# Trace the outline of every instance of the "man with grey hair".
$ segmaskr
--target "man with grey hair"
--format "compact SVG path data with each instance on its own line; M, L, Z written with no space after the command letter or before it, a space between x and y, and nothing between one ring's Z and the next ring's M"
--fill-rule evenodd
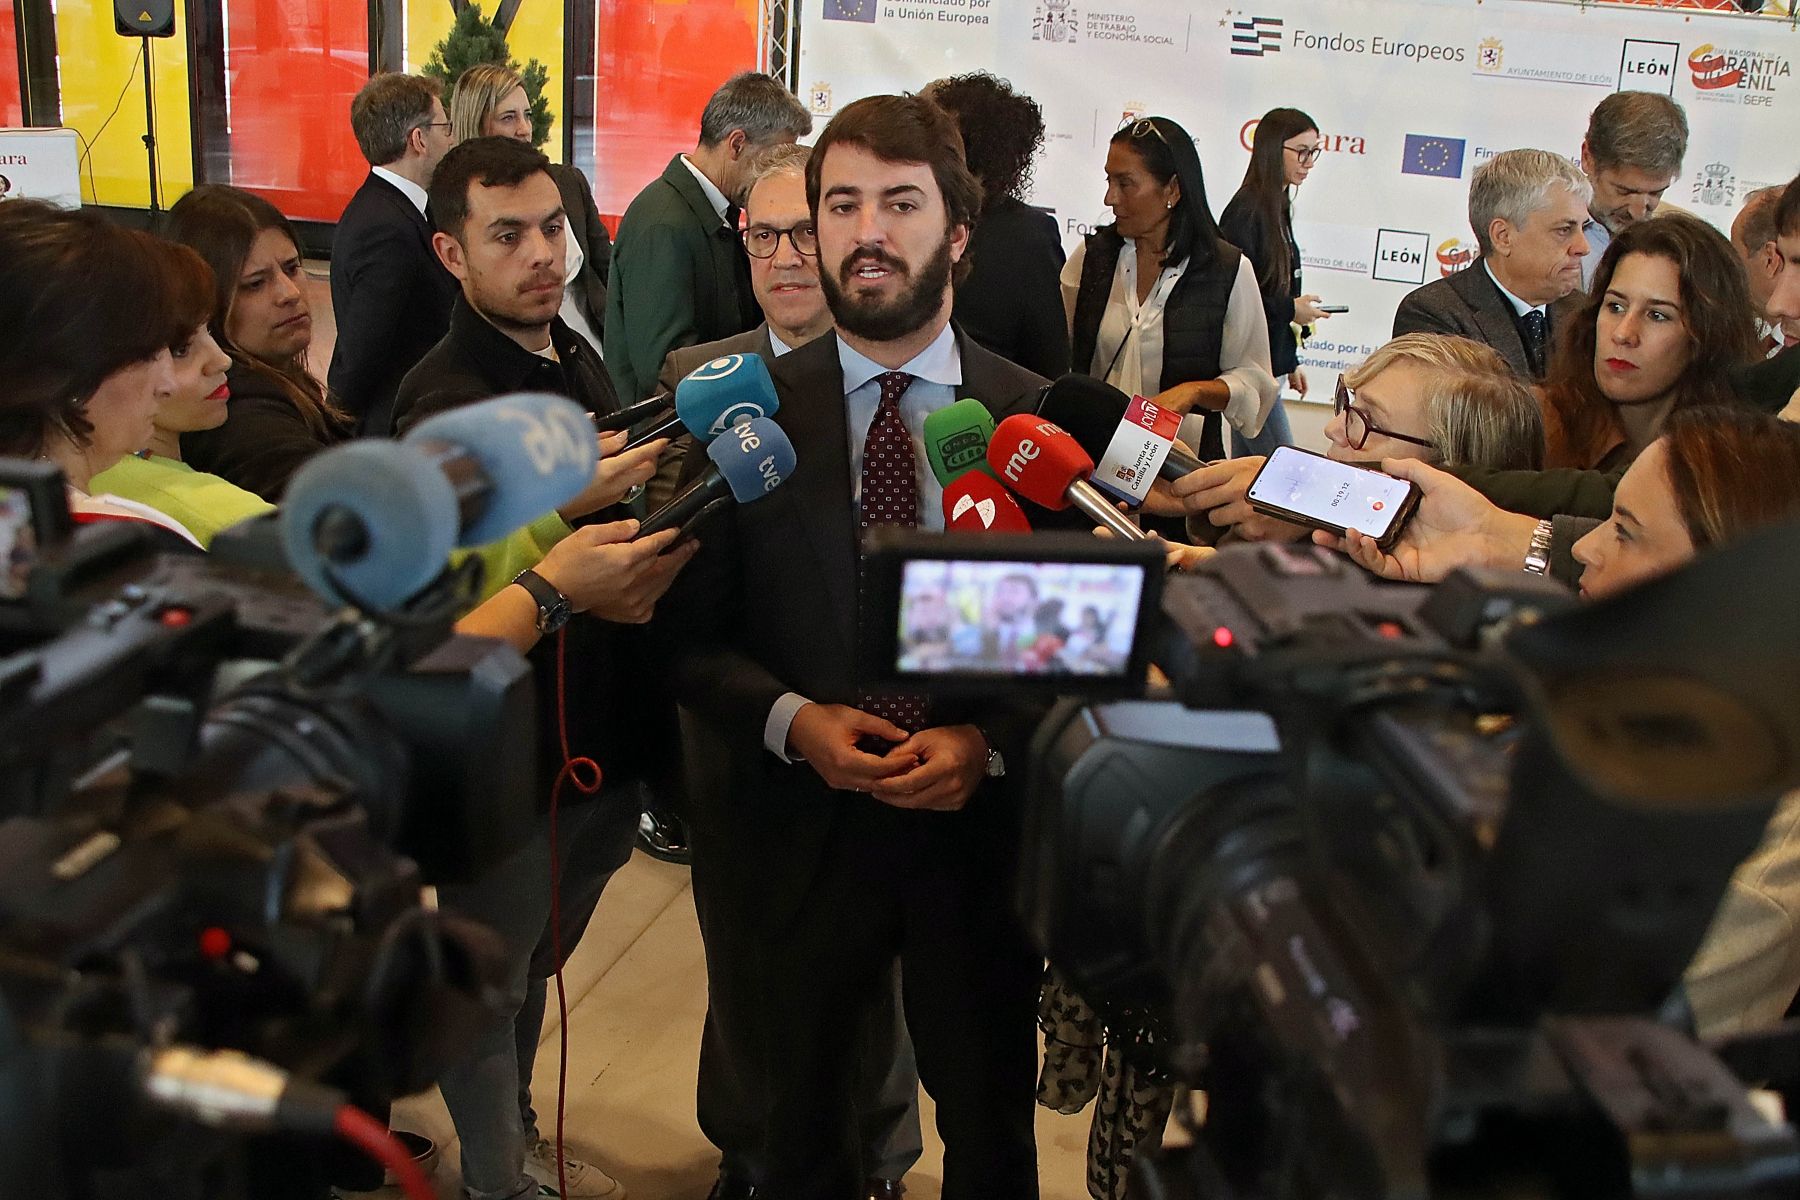
M639 193L622 217L615 246L604 331L605 358L621 398L626 404L650 396L666 356L674 349L727 337L754 328L761 318L751 290L747 259L738 236L739 215L755 154L775 144L794 143L813 128L810 114L780 82L763 73L744 72L729 78L710 98L702 114L696 149L673 157L661 176Z
M337 401L357 418L360 433L379 436L390 434L394 398L406 373L445 335L458 286L431 248L432 229L425 215L428 186L438 163L454 143L436 82L420 76L386 73L373 76L354 97L350 111L352 130L371 171L342 213L333 236L330 286L338 333L326 379Z
M1588 246L1582 227L1592 192L1582 172L1569 159L1543 150L1523 149L1498 153L1474 171L1468 201L1469 217L1481 257L1462 271L1420 287L1403 299L1396 313L1393 333L1427 332L1459 335L1489 345L1503 356L1516 374L1530 381L1544 377L1558 328L1579 303L1577 291Z
M1582 266L1582 289L1589 288L1600 258L1613 238L1631 224L1654 214L1674 180L1680 175L1689 137L1688 123L1682 107L1662 92L1624 91L1608 96L1592 112L1581 150L1581 165L1593 187L1588 220L1583 230L1590 248Z
M1775 217L1778 202L1784 189L1783 185L1773 185L1750 192L1730 229L1730 240L1744 262L1752 300L1757 312L1758 336L1766 356L1771 357L1789 347L1800 344L1800 321L1775 318L1769 315L1769 301L1784 267L1784 259L1779 250Z

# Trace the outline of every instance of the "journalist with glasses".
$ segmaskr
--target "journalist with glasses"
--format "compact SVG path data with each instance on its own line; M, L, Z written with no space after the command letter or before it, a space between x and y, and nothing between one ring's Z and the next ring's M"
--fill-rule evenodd
M1492 348L1465 338L1436 334L1408 334L1391 340L1342 377L1334 401L1334 414L1325 429L1328 457L1343 462L1368 462L1410 457L1441 466L1537 471L1543 465L1545 442L1543 419L1534 395ZM1265 459L1253 455L1208 465L1171 484L1171 492L1183 502L1195 540L1214 540L1222 529L1249 540L1295 540L1306 534L1303 528L1251 511L1245 493Z
M1207 459L1224 456L1223 426L1229 422L1236 436L1255 437L1275 405L1278 390L1271 366L1268 325L1253 263L1221 237L1206 198L1201 164L1189 133L1165 116L1130 121L1112 136L1107 153L1105 201L1116 220L1092 233L1068 260L1060 280L1071 328L1072 367L1184 414L1183 437Z
M1304 183L1322 153L1322 138L1316 123L1308 114L1294 108L1274 108L1257 121L1244 180L1219 219L1221 235L1245 254L1255 268L1269 330L1272 372L1285 378L1303 398L1308 393L1308 380L1298 361L1298 334L1326 317L1318 295L1303 294L1301 252L1294 236L1292 210L1294 192ZM1285 412L1277 403L1259 435L1241 441L1243 454L1263 454L1293 440Z

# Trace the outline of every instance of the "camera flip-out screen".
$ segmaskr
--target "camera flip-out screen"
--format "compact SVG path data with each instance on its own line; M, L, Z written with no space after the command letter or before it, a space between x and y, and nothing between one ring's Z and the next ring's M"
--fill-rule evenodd
M870 554L876 584L867 641L875 661L865 664L867 676L904 684L1014 686L1041 681L1047 690L1126 691L1141 689L1147 667L1145 626L1157 613L1164 559L1159 544L1106 541L1091 536L1039 534L1026 537L912 535L885 537Z

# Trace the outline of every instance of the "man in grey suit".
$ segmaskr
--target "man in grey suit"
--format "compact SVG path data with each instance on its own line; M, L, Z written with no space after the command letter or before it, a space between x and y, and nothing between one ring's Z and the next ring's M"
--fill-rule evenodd
M832 328L833 319L819 283L816 230L807 197L805 176L809 147L779 146L761 156L747 191L743 240L750 259L751 288L766 320L748 332L670 352L658 379L658 390L672 392L683 376L716 357L750 352L771 360L812 341ZM720 1200L743 1200L763 1177L761 1145L765 1133L751 1085L750 1048L755 1042L756 1005L731 972L709 978L709 1008L701 1047L697 1110L702 1131L722 1152L720 1180L713 1194ZM861 1045L855 1101L871 1196L901 1195L900 1181L922 1154L916 1064L896 1002L872 1013ZM739 942L739 915L714 894L712 844L702 827L695 838L694 895L703 935L712 955L728 955ZM647 491L652 512L673 496L684 452L672 448ZM687 738L684 753L695 772L707 772L705 738ZM675 445L683 448L693 440L685 435Z
M1473 173L1469 197L1469 217L1481 254L1478 260L1458 273L1422 286L1404 298L1395 315L1393 333L1426 332L1459 335L1494 347L1521 378L1543 379L1559 326L1579 307L1582 260L1588 249L1582 230L1592 189L1584 173L1569 159L1543 150L1523 149L1496 154Z

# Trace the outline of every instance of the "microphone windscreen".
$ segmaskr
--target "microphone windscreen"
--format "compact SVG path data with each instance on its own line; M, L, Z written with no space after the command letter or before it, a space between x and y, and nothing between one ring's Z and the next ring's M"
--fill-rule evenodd
M923 436L930 468L941 486L946 486L969 470L989 471L986 459L987 447L996 426L990 411L976 399L965 398L927 415L923 425Z
M1000 422L989 446L988 461L1000 479L1019 495L1052 511L1067 508L1071 502L1067 494L1071 485L1088 477L1093 471L1093 461L1069 435L1055 424L1033 414L1015 414Z
M943 511L947 530L959 532L994 533L1029 533L1031 527L1024 511L1008 492L993 477L978 471L969 471L945 487L943 495Z
M571 399L546 393L517 393L440 413L420 423L403 438L405 444L431 449L423 444L435 442L450 446L477 462L488 492L460 533L458 545L477 546L494 542L558 507L591 484L598 461L597 439L590 415Z
M1120 422L1125 419L1131 397L1102 380L1079 374L1069 374L1055 381L1042 391L1037 407L1037 414L1061 427L1096 461L1103 456Z
M365 438L330 449L306 461L287 486L280 509L281 536L291 567L317 595L335 605L350 597L366 608L389 610L413 597L442 572L457 539L458 505L451 483L431 456L405 443ZM333 562L318 542L322 517L332 523L348 518L361 528L363 545Z
M758 354L732 354L713 359L692 371L677 384L675 399L676 414L698 441L706 444L747 418L772 416L779 409L779 401L766 364Z
M791 476L796 465L796 456L790 441L782 429L767 417L752 417L739 423L706 445L706 452L730 487L733 497L740 503L748 503L762 498Z

